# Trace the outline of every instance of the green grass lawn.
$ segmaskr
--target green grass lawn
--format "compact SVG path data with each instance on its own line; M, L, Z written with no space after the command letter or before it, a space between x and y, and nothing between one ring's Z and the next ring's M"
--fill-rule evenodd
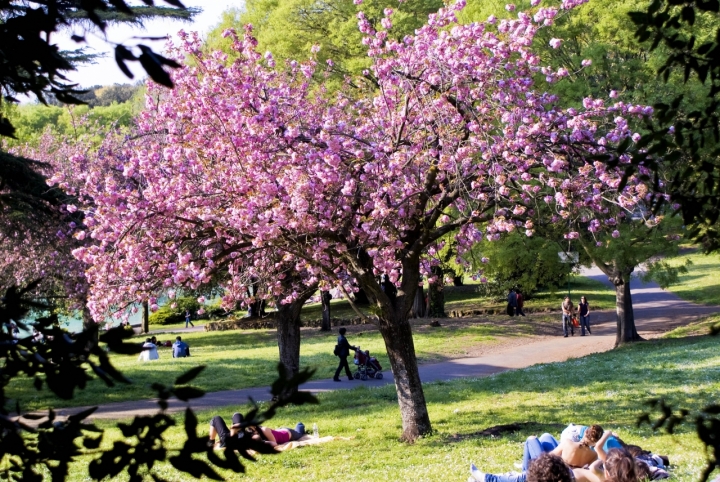
M673 436L654 432L646 425L635 427L637 416L646 408L643 402L652 397L662 397L677 406L696 409L720 397L720 338L696 337L648 342L561 363L541 365L480 379L467 379L426 385L425 390L430 416L435 432L411 445L399 443L400 419L394 387L376 389L360 388L347 392L321 394L321 405L283 409L270 426L293 426L300 420L307 426L317 423L321 433L355 438L258 458L258 462L249 465L246 476L223 473L227 480L273 481L278 479L331 481L368 480L416 481L467 480L469 463L475 462L482 470L500 472L514 470L513 463L521 458L523 442L527 436L548 431L557 435L567 423L599 423L605 428L614 430L626 441L670 457L673 481L693 482L697 480L704 461L704 453L691 424L680 425ZM479 432L489 427L515 422L532 424L517 432L496 437L480 436ZM183 432L182 416L177 416L178 426L170 429L167 439L176 448L180 448ZM155 468L165 480L188 480L173 471L166 463ZM213 413L199 413L199 432L206 435L208 422ZM82 480L86 461L73 466L72 480ZM247 408L236 404L217 411L227 417L235 410ZM123 437L116 430L102 442L106 446Z
M57 406L81 406L150 398L148 386L154 382L168 383L181 373L198 364L206 364L207 368L202 378L197 380L199 387L207 391L217 391L269 385L274 379L278 357L276 333L274 329L262 330L182 333L183 339L190 344L192 357L188 359L173 359L169 348L159 349L161 359L153 362L141 363L134 357L116 355L111 358L119 370L133 381L133 385L109 387L96 380L89 383L87 389L78 392L73 400L60 402ZM532 320L525 318L510 319L504 315L486 315L481 318L445 320L441 328L429 328L427 319L413 321L414 342L419 363L429 363L466 356L469 349L497 343L500 338L530 336L546 327L557 323L557 315L544 313L532 315ZM301 366L316 368L315 379L332 377L338 360L332 354L337 332L323 333L314 328L304 328L301 350ZM31 379L15 379L6 390L9 397L20 401L24 410L45 409L54 402L46 391L35 391ZM479 297L473 285L446 288L448 310L496 306L500 312L505 304ZM368 350L377 357L384 368L390 368L381 336L372 325L349 327L349 341ZM572 292L587 295L594 309L614 307L614 294L602 284L583 277L574 277L571 283ZM531 311L556 310L564 293L541 292L525 304ZM353 312L345 301L335 300L333 304L333 317L343 317L341 309ZM158 335L159 341L174 340L176 335L170 333ZM311 317L315 307L311 305L306 307ZM173 326L162 326L161 329L171 330Z
M80 406L148 398L153 396L147 387L154 382L168 383L188 369L199 364L204 364L208 367L197 381L199 387L207 391L217 391L269 385L275 379L278 356L276 330L261 330L182 333L183 338L191 347L192 358L172 359L171 348L159 348L160 360L149 362L138 362L136 356L113 355L112 363L134 383L107 387L98 380L91 381L85 390L78 391L74 400L58 402L57 406ZM557 317L550 315L534 315L531 319L511 319L506 316L487 316L482 319L462 320L447 320L440 329L430 327L427 320L414 321L414 340L419 363L427 363L465 356L469 348L497 343L499 338L527 336L544 327L557 325ZM337 365L337 359L332 353L338 332L324 333L315 328L303 328L300 366L316 368L315 378L331 378ZM14 379L6 391L10 398L19 399L24 410L44 409L54 402L47 391L36 391L32 385L32 379ZM382 338L373 325L348 326L348 338L352 344L367 349L377 357L384 368L390 369ZM157 335L159 341L174 340L175 334ZM135 339L139 342L145 337L140 336Z
M692 252L670 259L670 263L676 266L685 264L686 260L690 260L692 265L687 266L688 273L680 276L680 282L667 288L672 292L684 299L702 304L720 305L720 254L705 255L699 252Z
M663 338L681 338L690 336L707 335L712 327L720 327L720 315L714 315L693 323L683 326L677 328L664 334Z

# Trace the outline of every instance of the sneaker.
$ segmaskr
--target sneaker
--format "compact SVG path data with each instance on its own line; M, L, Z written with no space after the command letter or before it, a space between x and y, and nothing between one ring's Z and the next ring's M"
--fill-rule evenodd
M591 334L591 331L589 327L587 327L587 330L588 334Z
M216 443L214 439L212 439L207 441L207 447L210 448L214 448L215 444Z
M471 477L468 481L474 480L477 482L485 482L486 478L486 474L483 472L479 471L475 465L471 463L470 472L471 470Z
M349 376L348 379L349 381L353 381L354 380L353 377Z
M564 337L568 337L567 333L566 335L565 333Z
M333 381L337 382L341 382L342 381L338 378L333 378Z

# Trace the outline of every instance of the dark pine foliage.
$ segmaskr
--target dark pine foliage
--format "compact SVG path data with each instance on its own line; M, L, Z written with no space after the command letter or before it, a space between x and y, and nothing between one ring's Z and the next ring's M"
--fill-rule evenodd
M37 390L48 389L62 399L71 399L76 390L82 390L91 378L98 377L108 385L131 382L112 366L108 353L134 354L143 350L138 343L127 343L131 333L121 327L110 330L97 337L96 327L74 335L60 329L56 316L39 318L30 323L25 320L29 313L41 311L47 307L26 297L34 288L33 284L23 289L9 288L0 303L0 437L0 479L11 481L40 481L49 473L55 482L67 479L70 464L82 456L93 459L87 465L87 475L95 481L127 473L131 482L146 479L163 480L153 471L158 462L167 461L178 471L198 478L204 476L213 480L223 480L216 467L243 474L246 470L240 458L253 461L252 452L268 454L277 453L272 447L249 437L234 439L220 455L207 445L207 436L199 435L197 418L190 408L185 411L184 424L186 438L181 447L168 447L164 433L177 422L166 413L170 397L185 401L204 396L204 391L187 385L204 370L204 366L197 366L177 378L172 385L153 384L151 388L157 394L159 409L154 415L135 417L131 422L117 424L124 437L109 448L100 448L105 430L86 420L95 411L95 407L61 420L51 408L46 415L23 414L20 404L15 402L11 408L4 392L11 380L21 377L31 377ZM311 393L297 391L297 387L314 374L308 369L289 379L280 363L278 378L270 390L276 399L262 412L254 402L244 418L244 427L257 426L272 418L279 408L292 404L319 403ZM12 323L25 331L31 326L44 335L45 342L36 342L33 337L15 338L12 334ZM205 460L195 457L205 453Z

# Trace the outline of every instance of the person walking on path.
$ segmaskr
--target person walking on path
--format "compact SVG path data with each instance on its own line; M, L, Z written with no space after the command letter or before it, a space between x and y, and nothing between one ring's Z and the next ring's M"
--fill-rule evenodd
M516 314L519 316L526 316L523 310L524 304L524 298L520 290L516 290Z
M516 312L517 304L517 295L514 289L511 288L509 291L508 298L507 297L508 303L507 312L509 316L515 316Z
M572 318L574 311L574 306L570 298L570 296L566 296L564 300L561 305L562 311L562 317L563 333L564 337L568 337L568 326L570 329L571 335L574 336L574 328L572 322Z
M339 330L339 334L337 341L336 353L340 360L339 364L336 370L333 380L337 382L341 382L339 375L343 368L350 381L354 380L350 370L347 359L350 349L357 350L357 347L351 346L345 336L346 332L346 328L342 326Z
M191 321L191 315L189 310L187 308L185 314L186 329L187 328L189 323L190 325L190 326L194 327L194 325Z
M590 335L591 333L589 322L589 305L585 296L582 296L578 306L579 310L579 314L581 327L581 336L585 336L585 329Z

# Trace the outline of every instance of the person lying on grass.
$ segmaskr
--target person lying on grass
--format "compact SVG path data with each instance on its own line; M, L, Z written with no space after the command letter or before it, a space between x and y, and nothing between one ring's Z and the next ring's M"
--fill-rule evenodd
M649 473L642 462L637 463L627 451L620 449L612 449L604 462L598 459L587 469L581 468L571 468L559 457L546 452L531 462L529 470L522 473L512 472L504 474L490 474L484 473L475 468L471 472L468 482L636 482L648 479Z
M263 426L247 427L247 433L252 436L253 439L260 440L273 447L284 444L289 442L298 440L305 435L299 431L288 428L280 428L276 430Z
M223 418L217 415L212 418L210 424L208 446L214 448L216 437L219 436L219 443L218 448L222 448L226 447L228 440L233 437L240 438L244 437L245 433L241 427L243 420L242 414L235 412L232 417L232 424L230 428L228 428Z
M559 456L544 452L530 463L529 470L522 473L513 472L505 474L487 474L480 471L471 463L471 475L467 482L574 482L574 477L572 471L563 461Z
M598 442L603 434L603 429L598 425L592 425L585 430L581 439L577 442L570 439L562 439L559 443L551 434L547 433L543 434L539 438L535 436L528 437L524 445L522 465L522 470L527 471L531 461L537 458L543 453L550 453L560 457L568 465L572 467L581 467L591 463L597 459L597 455L593 448Z
M283 428L276 430L261 426L256 427L252 426L242 429L243 418L242 414L235 412L232 417L232 426L228 428L223 418L219 416L214 416L211 420L210 424L208 446L215 446L215 439L219 436L219 444L217 448L225 448L229 439L234 438L242 438L246 435L256 440L260 440L273 447L292 441L298 440L305 435L304 430L304 425L299 422L295 429Z
M547 453L558 457L569 467L582 467L595 461L598 457L596 452L592 449L604 435L602 429L598 424L588 427L579 443L567 438L559 442L549 433L542 434L539 438L535 436L528 437L524 445L522 467L523 472L505 476L492 476L496 477L510 477L508 478L486 480L484 476L489 475L479 471L474 464L471 464L471 474L483 482L524 482L532 461Z
M643 460L636 458L627 450L614 448L607 452L603 449L604 443L611 437L617 436L613 433L607 430L597 442L596 447L598 459L589 465L572 468L561 458L555 454L544 452L530 462L528 470L521 473L511 472L504 474L488 474L481 472L471 463L471 477L468 482L532 482L533 478L532 473L550 473L549 467L553 467L554 473L565 473L550 463L551 457L560 460L565 468L572 473L573 479L577 482L632 482L642 480L658 480L669 476L666 471L656 468L655 471ZM534 478L535 482L542 482L542 479ZM628 467L629 463L633 465L632 471ZM538 464L539 459L543 461Z
M603 450L603 456L591 464L589 468L574 468L573 472L576 482L632 482L644 480L649 480L651 476L648 466L642 462L636 460L627 450L614 448L610 450L606 455ZM602 450L598 446L599 452Z

